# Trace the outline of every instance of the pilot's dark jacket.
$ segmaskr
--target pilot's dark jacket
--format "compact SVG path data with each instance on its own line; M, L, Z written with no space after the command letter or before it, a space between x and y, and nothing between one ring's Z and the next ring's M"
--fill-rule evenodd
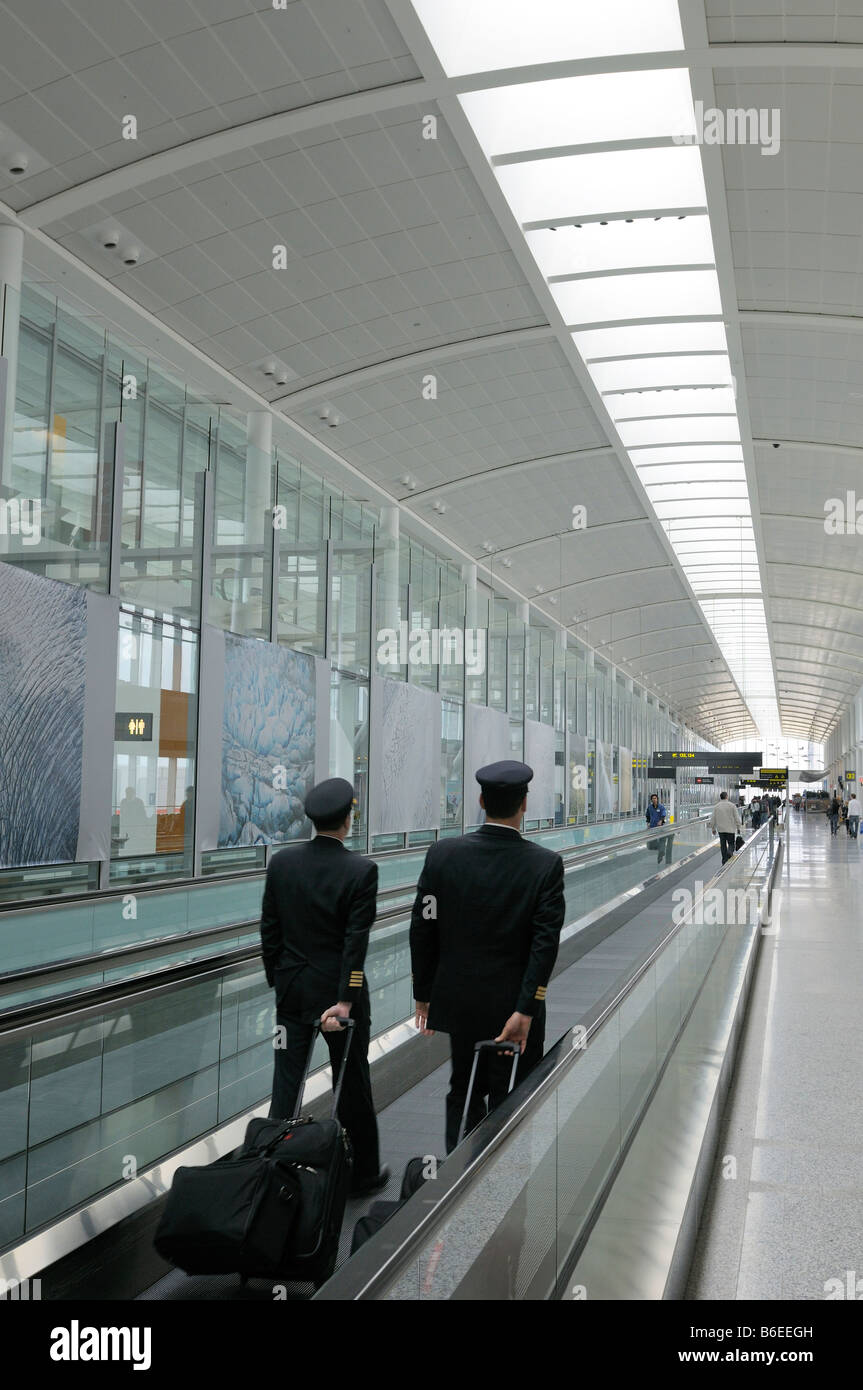
M311 1023L338 1001L354 1002L367 992L364 969L370 929L375 919L378 872L377 863L347 849L339 839L322 834L307 843L279 851L268 865L261 917L262 953L267 982L276 989L277 1012Z
M472 833L431 845L418 884L410 931L414 998L430 1004L427 1026L432 1030L480 1039L497 1036L514 1011L533 1017L544 1013L545 993L556 958L565 913L563 860L560 855L523 838L516 830L488 823Z

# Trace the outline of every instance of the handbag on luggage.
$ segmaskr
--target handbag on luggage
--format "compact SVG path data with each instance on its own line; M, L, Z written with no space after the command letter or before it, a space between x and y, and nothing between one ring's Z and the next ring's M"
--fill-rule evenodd
M428 1173L429 1156L416 1156L409 1160L403 1176L399 1200L380 1201L373 1203L366 1215L359 1219L354 1228L351 1249L352 1255L386 1223L406 1202L417 1191L436 1174L439 1164L436 1159L434 1174ZM502 1053L511 1052L513 1045L492 1040L479 1042L475 1045L474 1058L457 1142L463 1138L476 1075L479 1054L482 1049L492 1049ZM515 1051L508 1089L508 1094L514 1087L520 1053Z
M189 1274L239 1273L243 1277L277 1278L322 1284L334 1272L352 1165L349 1141L335 1116L353 1034L354 1020L341 1020L348 1029L330 1117L319 1122L299 1115L320 1024L315 1025L298 1096L296 1117L291 1120L256 1118L249 1122L243 1144L234 1152L205 1167L178 1168L153 1242L160 1255Z

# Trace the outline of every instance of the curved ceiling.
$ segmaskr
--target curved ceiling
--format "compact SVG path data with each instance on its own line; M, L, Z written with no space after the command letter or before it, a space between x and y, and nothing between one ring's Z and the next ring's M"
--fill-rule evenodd
M392 497L618 666L659 693L684 720L717 743L752 735L759 715L740 669L762 660L787 736L822 742L863 681L863 563L856 535L825 530L828 501L863 493L863 149L863 21L838 2L681 0L682 46L663 34L664 53L602 54L555 62L524 49L533 69L507 69L506 47L476 50L500 70L475 74L465 39L454 77L406 0L215 0L58 0L50 7L8 0L0 5L0 151L27 150L27 175L0 174L3 214L31 231L24 256L49 281L51 249L91 273L223 368L223 379L266 399ZM752 144L664 152L702 157L707 216L698 198L651 209L687 231L667 232L691 271L681 306L650 309L658 281L630 273L656 253L621 251L640 174L663 145L655 112L642 111L644 138L626 137L617 96L602 128L586 98L572 158L611 148L631 157L612 206L594 205L576 244L572 217L551 242L548 217L531 233L520 150L536 150L540 125L522 145L512 112L503 164L490 165L483 92L541 81L581 81L615 71L633 85L656 67L668 72L668 90L689 72L692 96L710 108L779 111L782 141L772 154ZM592 359L619 356L583 334L602 284L576 278L563 295L556 272L576 246L588 248L595 268L629 255L625 294L656 317L724 324L734 393L708 340L689 355L657 356L638 376ZM680 488L658 415L674 386L693 390L679 441L739 439L740 453L718 446ZM141 253L131 267L100 244L108 226ZM733 597L701 579L738 567ZM648 322L637 356L664 351ZM722 302L701 278L714 263ZM136 116L137 139L123 139L123 117ZM572 529L573 506L586 508L586 529ZM262 374L268 359L277 362L284 382ZM736 436L714 422L738 416ZM579 189L588 189L589 165L579 164ZM273 268L274 247L284 247L284 269ZM649 236L643 201L638 235Z

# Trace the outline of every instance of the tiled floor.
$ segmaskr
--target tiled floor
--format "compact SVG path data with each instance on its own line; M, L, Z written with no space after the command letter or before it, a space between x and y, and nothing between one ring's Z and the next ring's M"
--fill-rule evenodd
M792 817L787 831L779 901L772 932L764 937L735 1079L729 1097L715 1172L686 1296L693 1299L824 1299L861 1281L856 1297L863 1297L863 1123L861 982L863 971L863 840L850 840L844 831L832 839L825 817Z
M546 1041L548 1046L565 1032L627 972L635 958L658 942L670 927L670 891L640 911L626 923L553 981L548 995ZM393 1170L390 1185L373 1200L397 1198L407 1159L420 1154L444 1155L444 1105L450 1067L443 1065L379 1114L379 1124L382 1160ZM148 1299L181 1299L272 1298L270 1286L256 1280L242 1292L235 1276L193 1279L172 1272L141 1296ZM370 1205L370 1200L349 1201L344 1224L340 1259L348 1256L354 1224ZM675 888L691 887L695 879L707 880L719 869L720 859L718 849L701 860L697 871L677 881ZM419 1036L405 1046L423 1047L424 1039ZM656 872L650 861L646 872Z

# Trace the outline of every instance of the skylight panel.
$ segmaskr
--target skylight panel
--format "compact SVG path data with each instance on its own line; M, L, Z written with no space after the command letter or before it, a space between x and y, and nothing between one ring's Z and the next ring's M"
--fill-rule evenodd
M695 116L689 72L656 59L627 72L560 74L557 64L628 53L679 51L684 46L676 0L468 0L413 0L416 11L446 73L467 78L453 87L543 277L694 592L704 596L703 613L762 734L779 719L736 402L699 147L674 139L694 132ZM608 148L638 142L639 149Z
M748 500L748 491L745 481L709 482L700 482L688 481L684 483L660 485L646 489L653 505L658 501L679 499L684 500L714 497L721 498L739 498Z
M525 151L667 137L695 135L696 127L689 77L685 69L653 70L641 72L608 73L525 83L463 94L459 99L487 155L493 159Z
M627 212L633 210L706 208L706 198L700 154L697 145L639 150L626 150L553 157L497 167L495 172L515 216L522 224Z
M686 466L676 465L661 465L639 470L639 478L649 494L655 486L667 483L727 481L746 482L745 470L743 464L729 464L721 465L707 464Z
M741 512L741 503L739 499L709 499L700 498L690 500L658 501L652 504L660 520L672 520L676 518L729 517L737 517Z
M721 301L717 276L714 270L680 270L668 272L599 276L581 280L552 283L550 289L564 319L570 325L688 313L708 314L721 312Z
M648 390L637 390L607 394L602 398L614 421L654 416L704 413L708 414L712 412L736 415L733 390L729 387L710 388L667 388L654 391Z
M730 362L726 354L679 355L670 357L640 357L611 362L592 364L589 369L592 380L601 393L631 389L644 389L663 386L731 385L732 379Z
M739 444L739 424L736 416L707 416L683 417L667 416L652 420L642 420L623 423L617 427L622 440L627 447L632 446L690 441L700 442L726 441Z
M640 469L646 465L663 463L720 462L733 461L743 463L743 454L742 445L726 444L712 444L676 445L638 449L632 456L636 468Z
M684 46L677 0L590 0L531 0L529 6L519 0L413 0L414 8L447 75L492 71L500 68L554 62L562 58L585 59L616 54L682 50Z
M715 351L728 352L724 323L703 321L643 324L631 324L577 331L571 334L576 347L585 361L589 363L597 359L629 358L637 354L653 357L663 353Z
M694 542L704 545L716 543L729 549L740 544L740 526L736 521L720 523L706 519L702 521L684 521L676 523L666 523L666 532L676 545ZM744 532L744 540L751 539L751 533Z
M708 216L704 214L672 215L657 219L651 216L600 222L585 222L580 225L564 224L555 229L539 228L525 233L528 244L543 274L548 278L609 270L662 266L711 265L716 262Z

